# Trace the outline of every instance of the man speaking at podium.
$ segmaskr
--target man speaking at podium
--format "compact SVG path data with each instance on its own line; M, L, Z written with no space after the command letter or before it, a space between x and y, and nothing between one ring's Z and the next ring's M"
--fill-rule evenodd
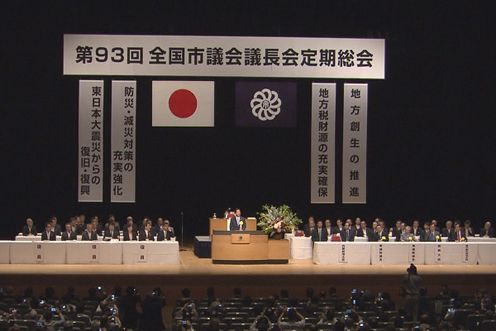
M241 212L239 208L237 208L235 212L235 216L233 216L230 220L230 231L244 231L246 228L246 220L245 218L241 216Z

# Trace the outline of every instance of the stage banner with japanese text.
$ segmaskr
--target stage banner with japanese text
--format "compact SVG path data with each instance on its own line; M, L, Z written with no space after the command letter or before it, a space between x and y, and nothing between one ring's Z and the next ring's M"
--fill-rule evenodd
M79 142L78 157L79 162L78 181L78 202L103 202L103 122L104 100L104 82L101 80L79 80L79 111L78 138Z
M335 203L335 138L336 116L336 83L312 83L312 90L311 127L311 203L318 204Z
M366 182L367 150L367 122L368 100L368 84L344 84L343 115L343 164L342 193L342 202L347 204L350 203L365 204L367 191Z
M140 35L105 35L65 34L64 39L64 50L63 71L65 75L155 76L232 77L329 78L368 79L385 79L385 39L347 38L245 37L239 36L174 36Z
M136 81L114 81L112 83L111 129L111 182L110 190L111 202L126 203L135 203L135 185L136 173L135 169L136 145L136 98L137 94Z

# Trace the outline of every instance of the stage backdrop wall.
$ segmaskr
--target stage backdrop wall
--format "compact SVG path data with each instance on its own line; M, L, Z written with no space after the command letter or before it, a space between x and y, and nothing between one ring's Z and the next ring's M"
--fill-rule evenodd
M477 223L496 214L496 178L494 174L496 134L492 127L492 109L486 106L489 82L481 56L488 53L483 49L484 21L481 11L474 8L445 7L438 4L402 6L391 3L382 5L364 4L353 6L323 4L313 7L303 3L292 7L272 5L267 12L254 5L229 3L221 10L233 14L218 16L219 8L209 5L164 5L140 11L124 7L93 9L72 4L65 4L49 8L34 4L30 9L6 8L12 19L7 21L4 81L8 83L2 93L2 108L5 114L0 143L2 155L2 215L0 221L0 238L12 238L26 217L33 216L39 227L53 213L63 221L75 213L98 214L103 218L111 212L121 219L127 215L170 218L177 229L182 210L187 234L206 234L208 217L214 212L220 213L227 207L241 207L245 215L254 215L263 203L287 203L305 219L311 213L319 217L380 216L388 220L398 217L413 218L469 218ZM78 141L78 78L62 76L63 33L238 35L386 38L386 80L367 81L368 85L367 205L341 205L343 84L365 81L321 80L337 84L336 117L336 204L311 206L310 201L310 153L311 79L297 79L297 126L293 128L235 128L235 82L243 79L229 78L215 79L215 128L163 128L151 126L151 77L105 77L104 143L105 147L104 174L110 174L111 79L137 80L137 113L136 204L111 204L109 189L103 191L104 203L77 203ZM104 178L104 188L110 187L110 175ZM445 19L441 22L437 16L442 12ZM84 79L103 79L89 76Z

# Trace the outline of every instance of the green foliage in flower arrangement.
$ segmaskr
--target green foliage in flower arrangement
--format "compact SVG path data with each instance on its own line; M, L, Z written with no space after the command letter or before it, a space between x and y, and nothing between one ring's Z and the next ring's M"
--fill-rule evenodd
M269 233L272 231L275 224L280 221L282 222L282 227L285 232L289 233L298 228L298 226L302 221L291 209L288 205L275 206L266 204L262 206L262 211L257 213L258 215L258 221L257 226L262 229L263 232Z

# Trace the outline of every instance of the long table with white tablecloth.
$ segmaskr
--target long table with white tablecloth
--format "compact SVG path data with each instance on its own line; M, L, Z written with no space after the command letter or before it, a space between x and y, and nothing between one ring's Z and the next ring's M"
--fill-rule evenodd
M151 241L112 241L110 242L98 241L0 241L0 264L34 264L38 263L45 264L139 264L143 263L154 264L180 264L179 249L179 245L177 241L163 241L159 242Z
M467 242L463 243L453 242L315 242L313 249L313 262L317 264L391 264L407 264L411 263L418 264L496 264L496 243L490 242Z

